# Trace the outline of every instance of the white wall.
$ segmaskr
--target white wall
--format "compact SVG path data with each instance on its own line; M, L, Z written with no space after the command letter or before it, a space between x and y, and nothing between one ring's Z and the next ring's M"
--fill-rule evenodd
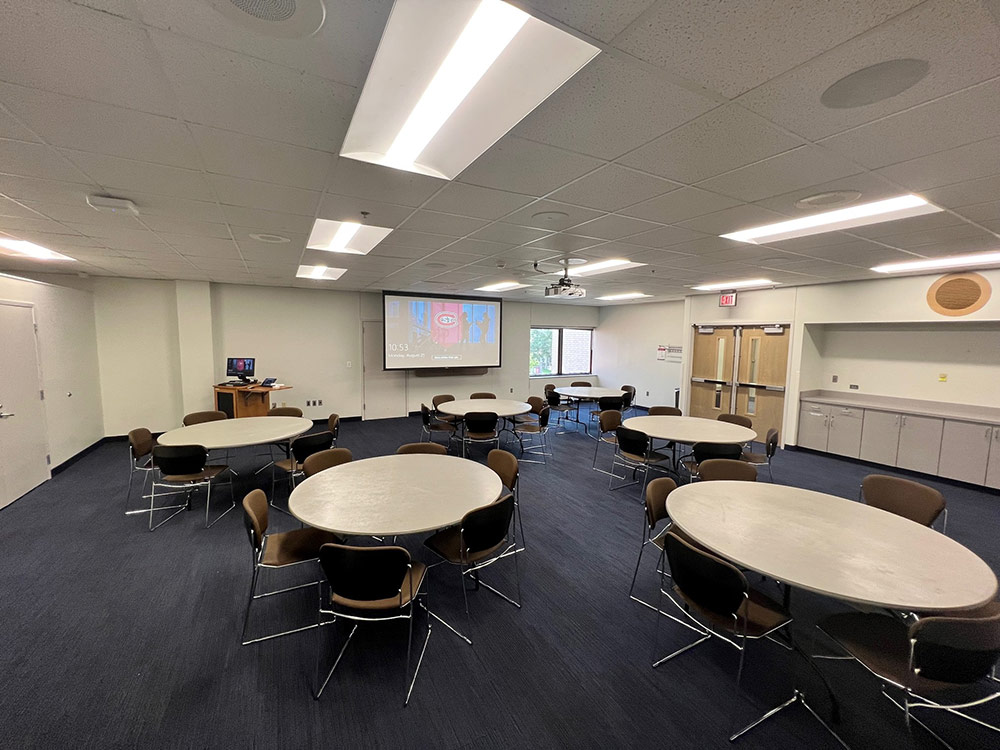
M46 393L45 408L50 454L53 467L60 464L103 437L102 396L100 385L93 295L89 291L64 285L67 280L57 276L47 276L44 283L0 277L0 299L33 303L38 327L38 345L43 387Z

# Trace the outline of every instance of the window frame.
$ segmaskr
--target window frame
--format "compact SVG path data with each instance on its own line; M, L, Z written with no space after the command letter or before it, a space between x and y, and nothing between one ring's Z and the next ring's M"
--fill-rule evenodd
M529 330L551 330L557 332L557 352L554 373L534 375L529 373L529 378L547 378L580 376L593 374L593 346L594 342L593 335L596 328L585 326L564 326L537 325L530 326ZM567 373L563 372L564 330L581 330L590 332L590 340L588 362L588 369L583 372L577 372ZM529 349L530 347L530 332L529 334Z

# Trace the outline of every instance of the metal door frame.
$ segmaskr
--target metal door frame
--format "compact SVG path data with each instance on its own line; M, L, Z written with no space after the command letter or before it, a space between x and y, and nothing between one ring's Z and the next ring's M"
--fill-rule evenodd
M740 387L756 388L783 393L787 390L788 371L786 366L786 385L778 386L759 384L739 381L739 368L742 351L742 336L744 328L752 328L782 327L783 334L788 333L789 358L789 366L791 362L791 343L792 325L788 323L761 323L746 322L738 324L692 324L695 338L699 335L701 329L709 329L713 332L718 329L732 330L734 334L734 345L732 370L728 381L721 381L713 379L691 377L690 382L720 385L730 387L730 398L729 413L736 414L737 390ZM787 402L782 410L784 418L784 412L787 407Z

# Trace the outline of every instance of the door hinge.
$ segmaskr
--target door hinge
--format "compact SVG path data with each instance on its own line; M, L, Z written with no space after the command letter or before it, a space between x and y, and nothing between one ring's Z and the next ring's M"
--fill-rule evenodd
M44 390L40 390L40 400L44 400L45 398L45 394Z
M36 334L38 331L38 325L37 323L33 323L33 329Z
M51 459L50 454L47 454L46 457L46 466L51 465Z

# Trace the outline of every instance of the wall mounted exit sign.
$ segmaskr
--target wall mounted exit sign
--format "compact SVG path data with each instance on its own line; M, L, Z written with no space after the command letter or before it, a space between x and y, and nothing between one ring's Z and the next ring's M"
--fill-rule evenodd
M719 299L719 307L735 307L737 304L737 295L736 291L731 293L721 293Z

